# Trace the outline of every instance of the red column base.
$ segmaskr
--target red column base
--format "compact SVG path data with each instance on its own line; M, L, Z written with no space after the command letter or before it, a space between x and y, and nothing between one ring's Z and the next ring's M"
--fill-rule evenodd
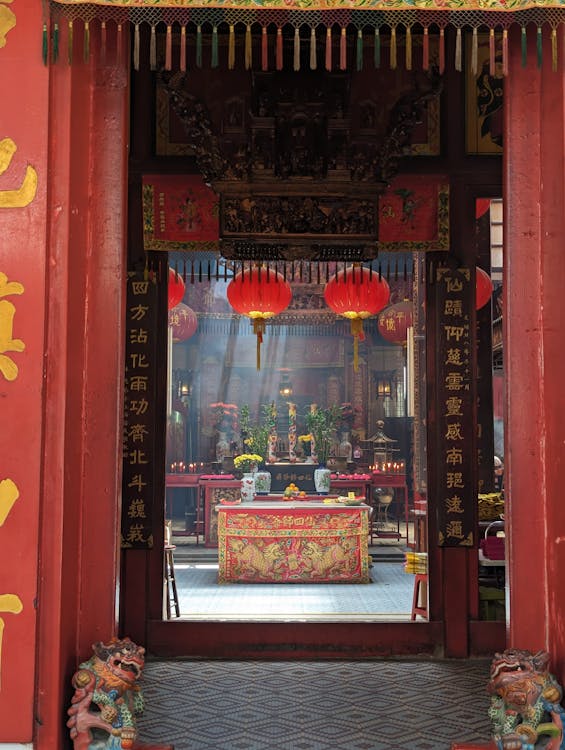
M488 743L455 743L451 745L451 750L497 750L496 742L492 741Z
M132 750L174 750L174 745L165 744L149 744L141 742L136 742L133 746Z

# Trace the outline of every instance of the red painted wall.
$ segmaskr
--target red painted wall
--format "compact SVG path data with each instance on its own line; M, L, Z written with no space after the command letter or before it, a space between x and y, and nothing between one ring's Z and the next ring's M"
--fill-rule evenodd
M0 597L0 639L0 741L28 742L32 739L37 627L37 578L42 436L43 382L43 356L46 296L45 279L45 242L46 228L48 71L42 64L38 40L38 20L41 16L40 1L3 6L4 11L13 14L14 27L6 34L4 46L0 48L0 68L2 72L2 103L0 108L0 198L0 397L2 416L0 434ZM37 189L16 201L27 205L12 208L9 191L20 189L30 166L37 178ZM11 159L2 160L2 147L7 145L10 138L17 148ZM21 352L10 351L8 339L20 339L25 347ZM6 305L15 306L12 324ZM10 362L17 367L7 379ZM12 293L14 282L22 294Z
M552 657L552 667L562 682L565 677L565 582L562 574L565 564L565 518L563 496L565 399L563 392L565 309L563 302L563 280L565 276L565 256L563 252L565 188L563 169L565 117L564 113L565 85L563 66L552 72L550 44L543 49L544 64L541 69L536 66L533 37L526 69L521 66L518 29L511 36L510 74L514 85L505 88L505 148L512 158L506 160L504 202L506 284L504 346L505 370L507 374L506 405L507 420L505 458L509 511L508 536L510 592L510 646L534 650L547 649Z

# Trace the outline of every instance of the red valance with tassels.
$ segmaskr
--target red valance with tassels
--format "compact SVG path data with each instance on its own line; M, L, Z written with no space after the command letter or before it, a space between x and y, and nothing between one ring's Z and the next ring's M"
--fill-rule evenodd
M121 44L125 26L133 25L133 67L140 66L141 30L145 25L149 30L149 65L157 70L157 37L161 32L165 38L165 69L187 70L187 48L192 47L196 67L204 67L202 47L210 45L209 65L219 67L219 37L227 37L227 68L234 69L238 53L242 55L246 69L281 70L286 63L285 56L291 56L294 71L305 66L303 50L308 49L306 67L344 70L351 66L359 70L366 64L367 48L372 52L372 65L428 69L430 65L430 38L436 37L439 73L443 72L446 64L445 31L448 26L454 27L456 37L453 64L456 70L462 70L464 34L470 35L470 67L476 73L480 34L486 32L489 38L491 73L507 74L507 36L510 25L521 27L523 64L527 62L528 37L535 36L537 62L541 67L545 36L549 37L553 70L557 70L559 39L565 18L565 0L488 0L422 0L416 5L414 0L260 0L215 0L196 2L188 0L91 0L51 0L49 17L44 18L44 59L53 61L58 57L59 35L63 27L67 28L67 46L77 44L74 32L75 22L80 20L84 55L88 58L91 24L100 24L103 45L108 23L117 25L117 44ZM387 59L383 60L382 49L385 42L388 48ZM417 50L413 39L418 36ZM174 60L173 49L178 51Z

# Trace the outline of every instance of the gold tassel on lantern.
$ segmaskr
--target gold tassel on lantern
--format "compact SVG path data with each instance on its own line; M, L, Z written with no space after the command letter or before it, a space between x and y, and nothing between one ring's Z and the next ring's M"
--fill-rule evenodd
M354 338L353 366L354 372L358 372L358 342L365 339L363 327L363 319L358 317L351 319L351 333Z
M261 345L263 341L263 335L266 329L265 318L261 317L253 318L251 322L253 327L253 331L256 336L256 369L259 371L261 368L261 358L260 354L261 350Z

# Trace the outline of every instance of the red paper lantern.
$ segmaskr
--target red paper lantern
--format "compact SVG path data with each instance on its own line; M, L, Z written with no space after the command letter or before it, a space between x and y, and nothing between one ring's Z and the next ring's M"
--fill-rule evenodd
M485 306L490 299L493 291L493 285L490 276L481 268L477 266L476 269L476 310L478 310Z
M378 329L381 336L387 341L393 343L402 344L406 344L407 329L413 325L413 308L412 303L408 300L403 300L384 309L378 316Z
M274 270L260 266L238 273L228 285L227 290L228 301L237 312L250 318L257 341L257 369L260 370L260 348L265 330L266 320L275 316L287 308L292 298L291 288L282 275Z
M198 322L196 314L190 307L183 303L180 303L168 312L168 323L172 330L172 337L173 343L178 343L184 341L193 336L197 329Z
M363 320L381 311L389 301L390 295L389 286L385 279L367 268L359 266L353 266L337 273L327 284L324 293L325 300L329 307L337 313L351 321L351 332L354 337L354 371L358 370L358 340L364 341Z
M168 310L171 310L181 302L184 296L185 290L185 283L181 275L176 272L173 268L169 267L168 282Z

